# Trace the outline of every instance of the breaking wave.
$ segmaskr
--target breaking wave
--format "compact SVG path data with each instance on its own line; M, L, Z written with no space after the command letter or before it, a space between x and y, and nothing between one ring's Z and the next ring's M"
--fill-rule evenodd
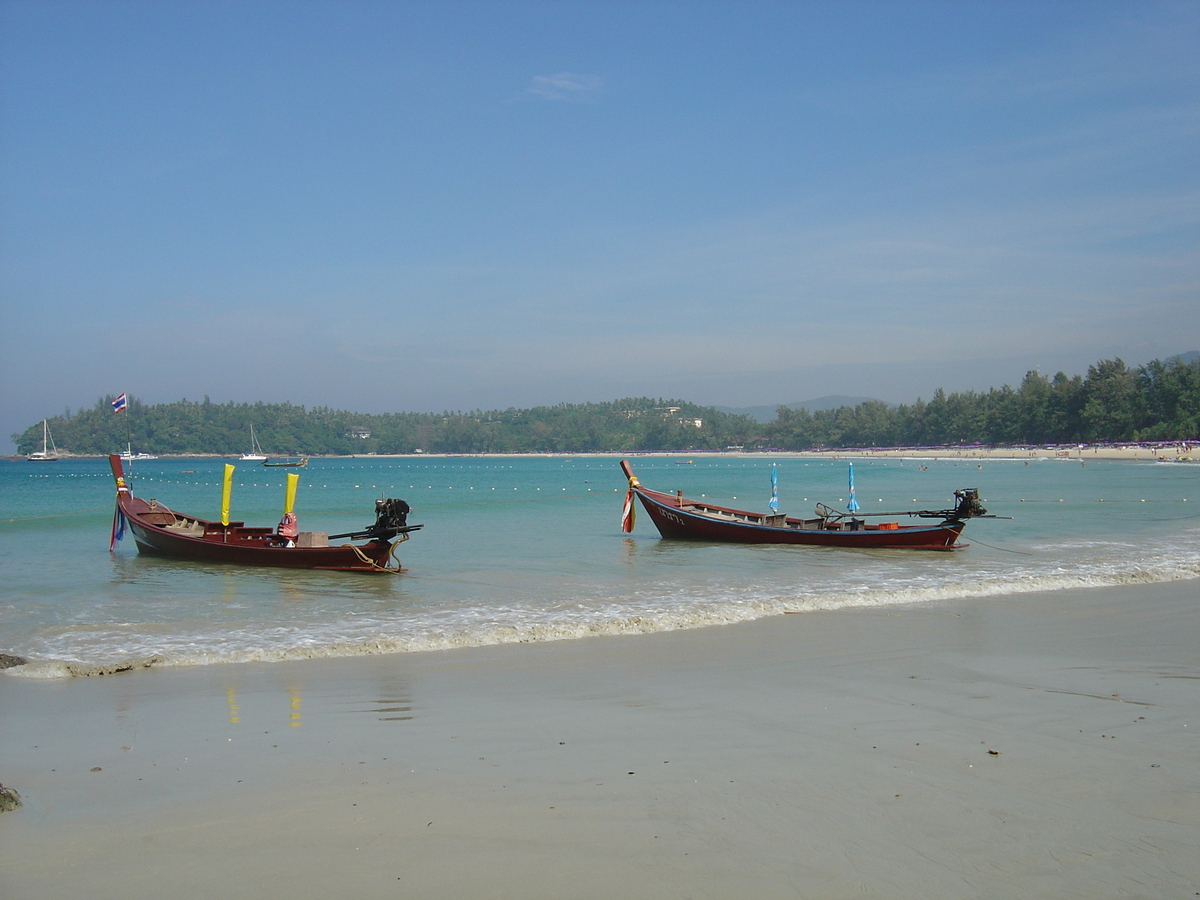
M1145 585L1200 578L1200 553L1159 553L1130 564L1096 562L1072 571L1057 565L1020 567L980 577L978 571L939 576L932 584L927 577L892 580L863 578L858 584L799 588L794 584L705 584L704 589L669 582L643 587L619 597L579 596L562 599L551 606L519 603L491 604L438 612L342 617L338 621L295 626L152 635L134 624L46 637L26 664L3 670L6 675L31 678L90 677L158 667L303 660L449 650L472 647L654 633L738 623L777 615L813 613L851 608L892 607L1074 589Z

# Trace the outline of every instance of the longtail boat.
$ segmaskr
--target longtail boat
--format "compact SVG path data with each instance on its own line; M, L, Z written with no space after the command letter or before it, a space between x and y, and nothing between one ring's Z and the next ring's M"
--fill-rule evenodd
M813 518L797 518L775 513L756 513L688 499L679 492L672 494L650 490L642 486L626 460L621 460L620 465L629 482L623 519L624 531L632 530L633 496L637 497L663 538L724 542L785 544L882 549L915 549L952 550L964 546L956 543L968 519L989 516L980 502L977 489L955 490L956 505L950 509L878 513L842 512L820 503ZM892 518L904 516L940 520L933 524L902 524L898 521L867 523L866 516Z
M406 571L394 557L395 546L424 526L406 524L410 508L404 500L384 498L376 501L376 521L361 531L334 535L298 531L290 507L295 488L289 485L289 498L284 516L277 528L246 526L242 521L212 521L174 511L156 499L144 500L134 495L126 480L120 455L110 454L109 459L117 491L110 550L129 525L140 553L186 560L229 563L251 566L394 573ZM334 545L329 542L343 538L351 542Z

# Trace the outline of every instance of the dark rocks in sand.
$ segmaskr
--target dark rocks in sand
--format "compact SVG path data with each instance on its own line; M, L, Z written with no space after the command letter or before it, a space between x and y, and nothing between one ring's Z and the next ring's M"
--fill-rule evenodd
M0 669L4 669L22 665L26 663L25 659L15 655L0 653Z
M0 812L3 812L18 809L22 804L19 795L14 789L8 788L0 784Z

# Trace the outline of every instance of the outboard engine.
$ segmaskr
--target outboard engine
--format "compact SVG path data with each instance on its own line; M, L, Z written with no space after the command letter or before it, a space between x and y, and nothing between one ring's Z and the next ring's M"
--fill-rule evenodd
M383 498L375 501L377 521L367 529L374 535L383 539L388 539L403 532L407 526L407 515L411 510L409 505L402 499Z
M986 515L987 511L980 503L977 489L962 489L955 491L956 506L950 518L961 521L970 518Z
M391 541L399 535L406 535L411 532L421 529L423 525L407 525L407 516L412 510L404 500L397 498L383 498L375 501L376 511L376 521L362 531L334 535L330 535L330 539L341 538L348 538L352 540L369 539L384 542Z

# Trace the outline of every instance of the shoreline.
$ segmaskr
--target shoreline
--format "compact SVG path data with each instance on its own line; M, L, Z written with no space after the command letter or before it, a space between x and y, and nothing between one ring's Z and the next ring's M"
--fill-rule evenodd
M497 453L440 453L428 452L400 454L309 455L312 460L459 458L666 458L670 459L721 458L783 458L828 459L893 458L931 460L977 459L1086 461L1091 459L1184 462L1200 462L1200 446L1189 440L1150 445L1108 444L999 447L961 446L906 448L838 448L798 451L771 450L685 451L608 451ZM159 454L160 460L222 460L238 462L235 456L216 454ZM58 461L85 460L106 460L108 456L64 455ZM13 463L27 461L24 456L11 455L0 458Z
M387 642L377 638L358 644L342 642L333 646L308 646L216 658L176 657L161 651L115 660L93 661L28 658L0 651L0 682L7 678L37 682L76 681L123 676L139 672L183 671L265 666L272 667L311 663L405 657L496 648L639 637L726 628L737 625L776 620L780 617L857 610L889 611L896 616L909 609L948 602L940 590L938 595L882 604L869 600L836 605L802 606L791 608L781 603L752 614L732 616L717 613L701 619L650 621L639 615L589 623L586 627L570 624L559 629L538 624L510 628L501 638L490 630L486 638L473 640L466 633L454 632ZM1030 595L1054 595L1082 589L1110 590L1133 584L1148 586L1200 582L1200 574L1173 574L1130 581L1123 575L1105 578L1071 578L1019 589L987 589L956 593L959 603L989 603Z
M101 900L153 890L173 896L558 897L964 897L1190 896L1199 880L1200 798L1193 765L1200 701L1192 687L1200 665L1193 637L1200 625L1194 580L792 615L695 630L392 656L152 671L109 678L43 682L0 678L5 724L0 781L22 793L24 808L0 816L0 894L11 900L77 892Z

